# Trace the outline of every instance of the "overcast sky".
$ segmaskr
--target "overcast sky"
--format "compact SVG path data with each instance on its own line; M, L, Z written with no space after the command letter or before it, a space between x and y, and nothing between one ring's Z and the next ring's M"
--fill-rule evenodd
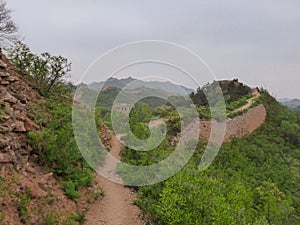
M218 79L237 78L252 86L262 86L266 88L277 97L300 98L300 12L300 0L294 0L216 0L172 1L167 0L135 1L122 0L118 1L87 0L83 1L71 0L7 0L7 6L14 11L13 18L18 25L22 36L33 52L38 53L45 51L55 54L60 54L68 58L73 64L73 71L72 80L78 83L84 71L94 59L116 46L129 42L152 39L170 41L187 47L202 57L215 73Z

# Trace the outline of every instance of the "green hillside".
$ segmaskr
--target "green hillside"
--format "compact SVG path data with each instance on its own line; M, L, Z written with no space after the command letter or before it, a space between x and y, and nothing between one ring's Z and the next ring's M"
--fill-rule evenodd
M137 204L143 209L149 224L187 224L261 224L299 224L300 218L300 197L299 193L300 173L300 117L279 104L274 98L264 91L261 98L268 112L266 123L259 129L250 135L242 139L234 139L229 143L223 145L219 154L209 169L203 172L197 169L206 143L199 143L197 152L185 168L173 177L166 181L152 186L138 188L138 197ZM127 148L123 155L123 160L131 163L144 165L159 161L172 152L172 148L167 143L163 143L150 154L137 152Z

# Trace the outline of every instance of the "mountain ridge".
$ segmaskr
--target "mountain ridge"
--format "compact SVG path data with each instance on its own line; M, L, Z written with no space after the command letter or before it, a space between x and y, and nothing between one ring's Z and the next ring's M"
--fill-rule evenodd
M278 99L278 103L279 102L283 105L293 110L298 110L296 111L300 110L300 99L295 98L291 99L287 98L281 98L283 99Z
M124 88L129 90L136 89L142 87L144 87L152 89L161 89L171 94L184 95L189 94L195 91L193 89L167 81L163 82L159 81L144 81L130 76L127 78L120 79L112 77L111 77L105 81L95 82L88 84L89 87L93 89L97 90L104 87L116 87L122 89Z

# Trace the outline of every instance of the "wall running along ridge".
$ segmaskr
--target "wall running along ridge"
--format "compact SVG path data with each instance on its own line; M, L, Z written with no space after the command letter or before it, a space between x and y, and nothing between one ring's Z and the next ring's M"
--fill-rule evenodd
M265 108L263 104L259 104L259 105L254 107L250 109L245 113L232 119L227 119L226 131L224 141L226 142L230 141L232 137L242 138L243 137L253 132L261 126L265 121L267 113ZM208 140L210 136L211 128L211 121L200 121L200 139L204 140Z

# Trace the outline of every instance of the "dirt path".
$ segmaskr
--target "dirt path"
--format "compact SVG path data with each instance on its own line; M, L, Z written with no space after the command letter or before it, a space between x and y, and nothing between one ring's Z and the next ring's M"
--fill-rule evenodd
M99 202L91 206L89 211L86 216L86 225L145 225L141 217L141 213L140 209L136 206L132 204L135 198L134 193L130 189L123 186L123 185L112 182L103 177L99 175L96 178L96 179L100 186L104 189L105 193L105 197ZM122 145L115 136L112 136L112 147L110 152L115 158L119 160L121 159L120 154L122 147ZM253 93L253 97L247 100L247 104L234 111L240 111L244 110L248 108L252 105L254 100L260 96L260 94L256 89ZM108 165L107 176L110 177L110 170L114 170L116 166L116 163L108 159L106 163ZM155 120L149 125L153 127L157 126L161 124L161 120ZM184 140L185 142L189 140Z
M114 183L99 175L98 175L96 179L100 186L104 189L105 193L105 197L99 202L91 206L89 211L86 216L86 225L144 225L144 224L141 218L141 213L140 209L136 206L132 204L135 197L134 193L129 189L120 184ZM112 148L110 152L114 157L120 160L120 152L122 148L122 144L121 144L114 135L112 138Z
M254 88L253 90L252 88L253 93L253 97L252 97L247 100L247 104L246 104L239 108L233 111L234 113L237 112L245 110L252 106L253 103L255 99L256 99L261 95L257 89L258 88Z

